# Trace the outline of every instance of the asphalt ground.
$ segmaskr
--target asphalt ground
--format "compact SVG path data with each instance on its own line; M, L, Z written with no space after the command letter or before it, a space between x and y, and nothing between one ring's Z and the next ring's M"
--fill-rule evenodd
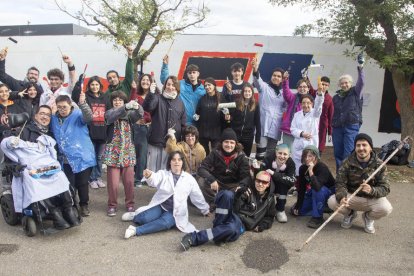
M180 245L180 240L183 234L176 229L140 237L134 237L127 240L123 238L125 230L130 223L121 221L121 216L124 210L122 191L120 191L119 210L116 217L107 217L106 212L107 193L105 189L90 190L90 204L91 216L85 219L81 226L58 232L52 235L38 234L31 238L25 235L21 226L8 226L0 216L0 275L259 275L414 275L414 233L413 206L414 184L411 177L406 177L391 168L390 172L397 172L400 176L400 181L391 181L391 193L388 197L394 208L391 215L375 222L376 234L366 234L363 229L363 221L361 215L355 220L352 229L343 229L339 226L342 218L339 214L300 253L295 251L315 230L305 227L309 217L294 218L288 214L288 223L282 224L275 221L271 230L260 233L246 232L235 242L219 246L211 243L198 247L192 247L188 252L183 252ZM211 228L213 218L205 218L195 209L190 207L190 220L198 229ZM152 187L135 188L136 207L148 204L155 191ZM296 197L288 197L287 210L296 202Z

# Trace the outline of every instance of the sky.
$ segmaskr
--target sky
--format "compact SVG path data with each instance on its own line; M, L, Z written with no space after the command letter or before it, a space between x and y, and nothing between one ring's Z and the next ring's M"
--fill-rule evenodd
M270 5L267 0L205 0L205 5L209 7L211 11L203 28L192 28L187 30L186 33L197 34L228 34L251 35L269 35L292 36L295 26L313 22L318 16L312 11L299 6L286 8ZM34 1L26 0L0 0L2 11L2 15L0 18L0 25L17 25L36 24L79 23L74 19L65 14L58 9L53 0L38 0ZM58 0L65 4L67 8L76 11L80 8L80 0Z

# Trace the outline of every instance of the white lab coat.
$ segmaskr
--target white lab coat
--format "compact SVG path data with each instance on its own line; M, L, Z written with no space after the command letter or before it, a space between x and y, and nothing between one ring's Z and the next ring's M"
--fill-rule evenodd
M295 113L291 125L291 133L294 137L294 141L292 145L292 159L294 160L296 167L296 175L299 175L299 169L301 165L301 160L302 152L305 147L309 145L313 145L318 147L319 137L318 139L319 128L319 124L320 116L322 112L322 107L324 100L324 94L320 95L316 95L314 106L311 111L305 114L302 110ZM303 132L312 133L312 138L309 140L299 136Z
M172 195L174 195L174 204L173 215L175 219L176 227L181 231L185 233L190 233L198 230L188 221L188 213L187 200L189 196L192 203L205 215L209 213L209 207L204 198L196 180L191 175L183 171L174 188L174 181L171 171L160 170L157 172L152 174L149 179L144 179L148 185L157 188L157 192L153 196L149 205L138 208L135 213L136 215L153 207L159 205L168 199Z

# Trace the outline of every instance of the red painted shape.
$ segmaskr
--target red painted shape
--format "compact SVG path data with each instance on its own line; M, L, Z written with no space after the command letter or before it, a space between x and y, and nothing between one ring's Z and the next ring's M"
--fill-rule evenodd
M261 43L254 43L254 46L261 47L265 46Z
M243 80L248 81L252 72L252 68L251 61L255 57L256 53L229 52L218 52L196 51L185 51L182 59L177 78L181 80L184 78L185 70L186 66L190 57L195 57L218 58L243 58L248 60ZM216 80L217 86L222 87L227 80L223 79L221 80Z

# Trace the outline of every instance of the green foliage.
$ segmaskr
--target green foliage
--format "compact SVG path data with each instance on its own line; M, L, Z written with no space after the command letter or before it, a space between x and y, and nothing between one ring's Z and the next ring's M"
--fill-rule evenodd
M312 8L314 11L325 12L325 16L313 23L296 27L294 35L304 36L312 32L317 32L320 36L325 37L334 42L341 43L347 42L353 45L364 45L367 53L370 57L374 59L383 67L392 70L400 70L408 74L414 73L414 68L413 64L414 58L414 0L408 0L310 0L269 0L271 4L285 6L300 5ZM360 51L356 47L355 52Z
M147 58L159 42L172 39L174 35L181 32L187 28L193 26L197 26L204 21L210 10L204 6L194 6L193 1L189 0L115 0L111 1L107 0L81 0L83 6L81 10L73 14L61 3L57 0L54 1L62 11L75 18L85 23L89 26L98 26L97 36L106 41L113 43L115 47L133 45L134 49L133 56L136 62L139 63ZM144 44L149 48L144 49Z

